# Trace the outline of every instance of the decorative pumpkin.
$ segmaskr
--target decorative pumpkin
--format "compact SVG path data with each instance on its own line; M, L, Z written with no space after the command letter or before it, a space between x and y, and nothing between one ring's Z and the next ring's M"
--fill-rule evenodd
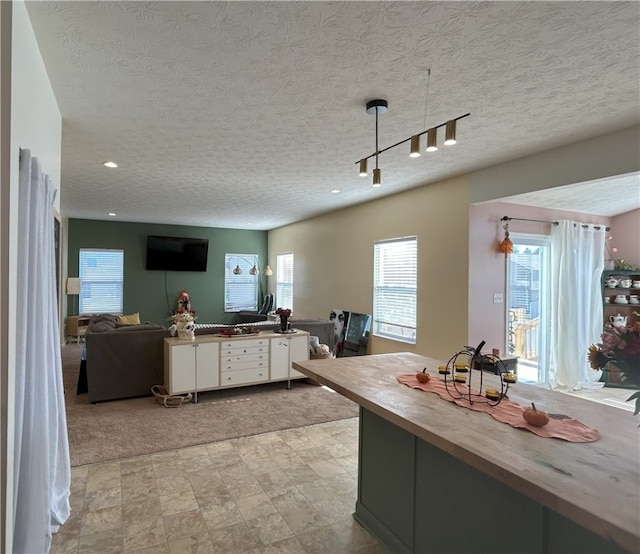
M537 410L533 401L531 404L531 408L526 408L523 413L523 417L528 424L535 426L543 426L549 423L549 417L547 413L542 411Z
M417 380L421 383L427 383L430 379L430 374L426 372L427 367L426 369L425 367L422 372L418 372L416 375Z

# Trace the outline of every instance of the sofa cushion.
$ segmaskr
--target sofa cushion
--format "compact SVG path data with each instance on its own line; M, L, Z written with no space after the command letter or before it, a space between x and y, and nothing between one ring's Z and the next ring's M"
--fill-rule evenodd
M116 315L116 323L119 325L135 325L140 324L140 318L139 313L136 313L128 315Z

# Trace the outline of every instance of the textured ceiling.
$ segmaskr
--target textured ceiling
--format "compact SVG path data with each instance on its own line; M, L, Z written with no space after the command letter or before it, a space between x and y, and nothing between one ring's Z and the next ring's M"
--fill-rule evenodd
M556 209L610 217L633 210L640 209L640 174L631 174L603 180L604 179L558 187L543 191L522 194L501 199L506 202L545 208Z
M111 210L119 220L236 228L268 229L522 156L638 124L640 95L640 4L636 2L39 2L26 4L63 118L61 205L64 216L107 220ZM471 116L459 122L457 146L409 160L407 144L380 155L383 187L372 189L371 177L359 178L355 161L375 151L375 118L366 114L364 104L375 97L389 100L389 112L379 117L380 149L468 111ZM109 159L120 164L112 171L99 165ZM428 68L432 70L426 102Z

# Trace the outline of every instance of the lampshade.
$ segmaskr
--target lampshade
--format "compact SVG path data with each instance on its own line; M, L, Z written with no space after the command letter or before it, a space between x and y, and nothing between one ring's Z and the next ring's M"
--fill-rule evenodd
M360 161L359 176L367 176L367 159L361 159Z
M238 264L233 271L234 276L235 275L239 275L242 274L242 270Z
M381 185L381 170L377 168L373 170L373 187L380 187Z
M81 291L81 279L77 277L75 278L68 278L66 282L66 295L79 295Z
M253 275L257 275L259 272L255 263L254 265L249 271L250 274Z
M433 152L438 150L437 145L437 128L430 128L427 133L427 141L426 152Z
M269 267L271 266L267 265L264 270L264 275L267 276L272 276L273 274L273 270Z
M413 135L410 140L410 157L419 157L420 155L420 139L419 135Z
M456 144L456 120L450 120L446 122L445 133L445 138L444 145L452 145Z

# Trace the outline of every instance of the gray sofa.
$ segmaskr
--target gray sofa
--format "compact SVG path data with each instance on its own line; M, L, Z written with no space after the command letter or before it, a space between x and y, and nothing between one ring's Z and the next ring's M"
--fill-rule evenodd
M115 323L115 316L105 314L92 318L86 333L86 368L88 399L91 403L150 395L152 385L164 384L163 350L163 339L170 336L169 330L154 324L146 324L119 326Z

